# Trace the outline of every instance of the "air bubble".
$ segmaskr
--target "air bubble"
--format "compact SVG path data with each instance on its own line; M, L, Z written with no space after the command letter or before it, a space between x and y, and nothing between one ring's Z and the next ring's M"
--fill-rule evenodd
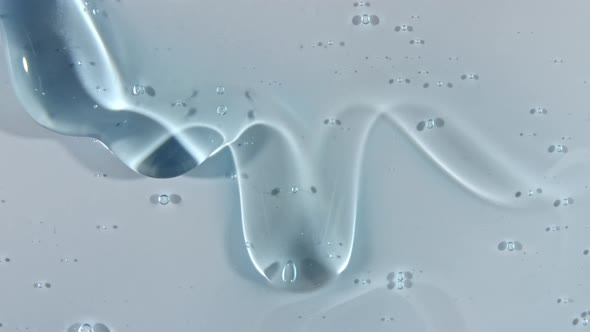
M365 14L363 16L362 14L362 19L361 19L363 24L369 24L371 20L369 15Z
M141 85L134 85L132 89L133 96L134 95L143 95L145 92L145 87Z
M282 276L282 278L283 282L287 282L292 283L296 281L297 275L297 270L296 266L292 261L288 261L283 268L281 276Z
M78 332L94 332L94 330L90 324L85 323L79 327Z
M34 283L33 286L35 288L43 288L43 284L41 283Z
M185 107L188 105L185 102L179 99L177 100L173 102L172 102L171 106L174 107Z
M508 242L507 245L507 250L512 251L515 249L515 245L514 242Z
M413 45L421 45L425 44L425 41L422 39L412 39L414 40L410 40L409 43Z
M170 201L169 195L163 194L158 197L158 203L162 205L167 205Z
M221 105L217 107L217 114L221 116L222 116L226 114L228 110L227 106L223 105Z
M219 95L223 95L225 91L225 88L222 86L218 86L216 89L216 93Z
M409 32L413 31L413 27L408 25L399 25L401 26L396 26L395 29L396 32Z
M551 153L555 152L560 153L566 153L570 150L565 145L561 145L557 144L559 145L550 145L547 149L548 152Z
M469 79L470 80L477 80L479 79L479 75L478 74L470 73L468 74L464 74L459 77L463 80Z
M295 193L299 192L299 187L295 186L291 187L291 193L295 194Z
M435 124L434 125L434 120L432 119L428 119L427 122L426 126L428 129L432 129L433 128Z
M523 247L521 243L517 241L501 241L498 245L498 250L502 251L506 250L511 251L518 251L522 250Z
M535 108L531 108L529 111L530 114L533 115L546 115L548 112L549 111L545 108L541 107L537 107Z
M329 125L341 125L341 120L333 118L329 118L324 120L324 124Z

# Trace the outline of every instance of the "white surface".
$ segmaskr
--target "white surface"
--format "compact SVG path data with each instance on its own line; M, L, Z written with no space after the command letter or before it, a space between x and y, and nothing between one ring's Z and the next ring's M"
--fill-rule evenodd
M590 78L589 49L583 45L588 28L586 3L480 2L454 1L406 4L373 2L371 6L380 12L380 38L360 40L346 32L340 39L318 27L336 27L323 21L308 29L323 32L288 43L296 50L300 43L346 39L348 49L364 49L370 56L400 55L383 38L399 38L392 29L418 12L428 59L419 65L399 57L393 74L382 69L389 66L382 57L367 65L358 53L345 59L363 70L361 79L380 88L364 90L375 109L403 101L426 104L446 115L445 136L414 136L427 147L422 149L384 120L374 128L363 161L355 246L350 264L338 280L316 291L302 294L272 289L257 273L247 255L242 233L237 183L224 177L227 164L214 160L187 175L167 180L153 180L135 174L92 139L64 137L37 126L22 109L11 88L6 66L0 67L0 200L0 285L0 331L64 331L77 322L104 323L113 331L414 331L549 331L584 330L590 327L572 326L572 320L590 308L589 257L581 252L589 247L587 151L589 141L586 78ZM162 9L165 26L149 25L167 32L190 31L191 21L167 19L169 13L198 18L204 4L191 6L188 1L170 1L164 10L159 2L122 1L131 16L157 21L152 15ZM397 91L386 83L391 76L413 75L424 66L442 80L456 82L452 91L426 93L419 85ZM353 12L352 3L306 2L303 18L338 16L348 30ZM386 276L391 271L413 271L413 288L388 291ZM569 153L563 157L548 154L547 147L564 136L572 136ZM181 195L181 204L153 205L149 197L159 193ZM523 251L498 251L498 242L515 239L523 244ZM475 86L458 78L463 72L476 71L481 77ZM532 117L527 110L540 104L550 110L545 118ZM571 196L576 200L572 206L553 208L554 199ZM221 16L223 6L209 2L213 17L203 14L203 20ZM260 11L271 18L273 9L286 15L283 3ZM320 56L309 62L330 67L334 59ZM544 194L528 198L525 191L542 186ZM459 174L457 180L441 171L445 165ZM316 88L314 93L302 104L323 98ZM36 282L51 282L51 289L32 287ZM545 232L550 225L560 225L560 232ZM369 285L354 284L356 279L372 279ZM295 97L306 89L300 85L293 88ZM173 22L184 22L185 28L176 30ZM458 56L462 59L457 65L447 57ZM571 302L558 304L558 298L571 298ZM534 130L539 136L518 136ZM525 195L517 200L513 194L520 190ZM555 58L564 58L564 64L552 63ZM480 197L496 197L501 204ZM394 317L393 322L381 321L382 317Z

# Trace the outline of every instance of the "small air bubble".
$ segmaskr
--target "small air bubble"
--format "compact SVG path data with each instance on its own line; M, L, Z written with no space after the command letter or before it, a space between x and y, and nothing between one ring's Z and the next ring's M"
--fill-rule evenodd
M222 86L218 86L216 89L216 93L219 95L223 95L225 91L225 88Z
M221 105L217 107L217 114L221 116L222 116L226 114L228 110L227 106L223 105Z
M78 332L94 332L94 330L90 324L85 323L78 328Z
M431 129L434 127L435 123L433 119L428 119L426 124L426 128Z
M167 205L170 201L169 196L165 194L163 194L158 197L158 203L162 205Z
M511 251L515 250L516 246L514 243L515 242L510 242L512 241L508 242L507 241L507 245L506 249L510 251Z
M396 26L395 29L396 32L409 32L413 31L413 27L408 25L399 25L401 26Z
M546 115L548 112L549 111L545 108L541 107L538 107L530 109L530 114L535 115Z
M145 89L144 86L140 85L134 85L132 89L133 96L134 95L143 95L145 93Z
M362 14L362 19L361 19L363 24L365 24L365 25L370 23L371 21L371 19L369 15L368 14L364 14L363 16Z
M299 187L295 186L291 187L291 193L295 194L295 193L299 192Z

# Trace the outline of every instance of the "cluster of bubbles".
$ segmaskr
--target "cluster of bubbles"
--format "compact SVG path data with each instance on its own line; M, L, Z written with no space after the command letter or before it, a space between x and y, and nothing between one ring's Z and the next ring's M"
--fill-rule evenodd
M341 120L334 118L326 118L323 123L326 125L341 125Z
M146 94L149 96L153 96L152 97L156 95L156 92L154 88L150 86L145 86L138 84L137 84L132 87L132 91L131 91L134 96L140 96Z
M97 224L96 229L101 230L107 230L108 228L108 226L106 225L98 225ZM118 225L114 225L113 224L112 229L118 229L119 226Z
M435 83L437 87L441 87L445 86L444 82L442 81L438 81ZM452 88L454 86L453 83L449 82L447 82L446 87L448 88ZM430 87L430 83L426 82L423 84L423 88L428 88Z
M525 136L537 136L537 133L535 132L528 132L526 133L522 132L518 135L522 137Z
M353 16L352 21L353 25L361 25L359 24L367 25L371 24L372 25L378 25L380 21L379 17L376 15L363 14L361 15L357 15ZM372 5L368 2L364 2L360 1L362 2L357 2L353 3L353 7L369 7Z
M289 187L289 192L292 194L296 194L300 192L301 190L306 191L308 190L303 189L296 185ZM277 196L281 193L281 189L279 187L275 187L269 192L271 196ZM313 194L317 193L317 189L315 186L311 186L308 192L310 192Z
M37 289L44 288L50 288L53 286L48 282L42 283L40 282L36 282L38 283L34 283L33 286L35 288L39 288Z
M566 197L568 198L558 199L556 199L553 204L555 208L556 207L563 206L568 206L574 203L574 199L570 197Z
M544 191L540 188L538 188L534 190L532 189L530 189L526 192L527 196L531 197L535 195L536 194L542 194L543 192ZM522 192L520 191L518 191L513 195L517 198L521 197L522 196Z
M556 232L561 230L561 227L557 225L550 225L552 226L547 226L545 229L546 232Z
M516 241L501 241L498 245L498 250L503 251L519 251L523 249L523 245L520 242Z
M167 205L170 203L174 204L178 204L182 201L182 197L180 195L176 194L155 194L150 197L150 201L152 204Z
M358 278L353 281L354 283L355 284L365 286L371 284L371 279Z
M590 323L590 311L585 311L581 313L580 312L579 318L577 317L572 320L572 325L577 326L575 325L588 326Z
M422 120L416 125L416 129L419 131L423 131L425 129L432 129L436 127L440 128L444 126L445 122L442 118L436 118L434 119Z
M413 26L409 25L400 25L398 26L397 26L393 29L397 32L409 32L413 31Z
M403 83L410 84L411 82L412 81L408 78L404 78L400 77L399 78L393 79L393 78L388 80L389 85L390 84L397 83Z
M174 107L187 107L187 103L184 101L180 99L178 99L172 102L171 101L171 106Z
M421 45L425 44L425 41L422 39L413 39L409 41L409 44L414 45Z
M466 73L468 74L463 74L459 77L463 80L467 80L465 79L472 80L479 80L479 75L475 73Z
M394 321L394 317L390 316L388 317L382 317L381 320L383 322L392 322Z
M559 304L567 304L572 302L574 301L570 298L566 297L561 297L563 298L558 298L556 302Z
M541 107L530 108L529 113L532 115L546 115L548 112L547 108Z
M555 145L550 145L547 150L550 153L555 153L553 152L560 153L566 153L569 151L567 147L567 146L559 144Z
M361 23L365 25L371 24L372 25L378 25L380 21L379 17L376 15L363 14L361 17L361 15L357 15L353 16L352 21L353 25L360 25Z
M387 282L388 280L387 288L390 290L396 288L399 290L406 288L412 288L412 282L413 274L408 271L401 271L396 273L391 271L387 276Z
M77 263L78 261L78 259L76 258L72 259L68 258L61 258L60 261L62 263L68 263L72 262Z
M73 325L66 331L71 332L109 332L111 331L105 324L99 323L93 325L88 323L78 323Z

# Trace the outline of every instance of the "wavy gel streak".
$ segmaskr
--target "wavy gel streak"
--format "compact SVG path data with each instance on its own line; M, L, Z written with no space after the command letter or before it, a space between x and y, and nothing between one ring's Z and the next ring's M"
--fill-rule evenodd
M219 85L206 62L227 54L203 49L203 61L181 62L171 55L161 61L150 57L153 53L140 53L121 36L132 35L137 26L125 26L115 7L121 4L76 0L1 0L0 11L12 78L16 93L27 112L42 126L65 135L92 137L101 141L128 167L141 174L156 178L175 177L186 173L220 151L229 148L233 155L239 185L244 239L252 264L274 287L297 291L312 290L337 277L348 265L354 249L358 193L365 147L373 128L379 123L389 124L391 130L401 133L439 169L472 194L493 204L511 206L505 193L529 183L526 172L511 165L510 171L499 151L484 158L476 146L468 143L477 135L466 130L445 113L422 105L406 105L398 101L357 104L350 101L351 91L336 91L334 95L347 96L341 105L333 105L319 112L304 101L295 102L284 95L306 94L307 77L286 87L277 81L260 81L246 73L251 67L243 66L245 73L231 84ZM392 80L388 84L410 85L411 79ZM170 64L177 65L172 74L165 72ZM489 169L496 173L493 179L487 176ZM492 144L486 144L488 152L495 150Z

